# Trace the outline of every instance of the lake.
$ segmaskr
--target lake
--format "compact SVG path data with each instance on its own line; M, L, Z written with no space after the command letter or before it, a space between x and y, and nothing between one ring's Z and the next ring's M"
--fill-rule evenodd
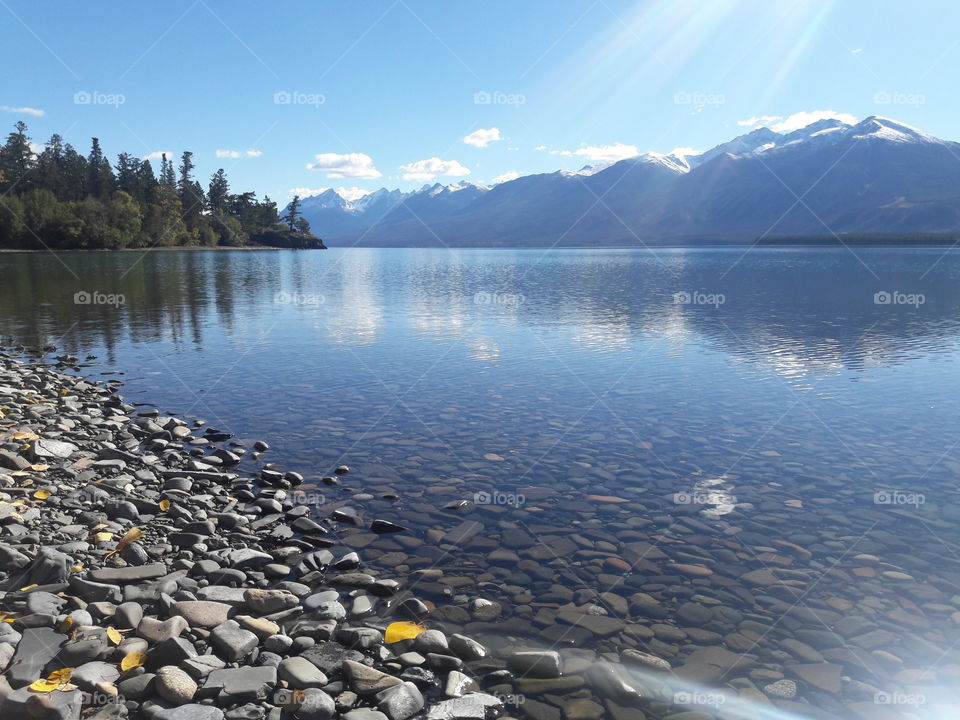
M618 250L397 250L0 254L0 340L76 354L84 374L120 371L126 397L272 447L262 458L306 476L299 496L323 516L345 501L363 517L399 521L409 532L379 536L342 522L335 531L366 560L403 578L416 571L416 594L437 604L437 617L504 652L517 644L562 647L572 664L635 649L666 659L678 670L675 684L628 655L631 672L648 683L663 717L671 705L731 717L761 717L750 693L771 698L789 717L954 717L960 666L960 449L960 254L947 249L837 248ZM578 698L590 718L583 689L529 687L513 715L549 719L552 696ZM500 603L499 617L451 605L460 593ZM322 482L341 463L352 468L335 486Z

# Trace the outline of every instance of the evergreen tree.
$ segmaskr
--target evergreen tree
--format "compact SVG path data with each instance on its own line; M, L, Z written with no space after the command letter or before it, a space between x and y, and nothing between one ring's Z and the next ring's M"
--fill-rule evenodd
M176 180L172 163L167 157L164 152L161 156L161 171L160 182L163 187L171 189L176 189Z
M179 195L184 221L188 229L193 230L199 228L201 215L204 209L205 200L202 188L193 178L192 174L195 167L192 159L193 153L185 150L182 155L180 169L180 176L178 184Z
M114 188L114 177L112 168L102 152L98 138L94 137L92 141L92 148L87 160L87 170L88 176L87 191L90 196L100 199L109 197Z
M298 229L298 225L303 219L299 209L300 207L300 199L299 195L295 195L288 206L286 214L283 219L291 231L294 231Z
M210 181L207 197L208 204L211 211L217 212L221 212L225 210L229 196L229 185L224 171L221 167L212 177Z
M30 189L30 180L29 176L33 165L33 153L30 147L30 138L26 135L27 127L22 121L18 121L15 126L15 130L9 134L6 143L0 151L0 169L5 179L4 190L9 191L16 187L18 192L25 192Z

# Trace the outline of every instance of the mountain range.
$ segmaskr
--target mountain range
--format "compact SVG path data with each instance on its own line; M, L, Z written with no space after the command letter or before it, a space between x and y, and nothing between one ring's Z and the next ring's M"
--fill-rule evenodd
M331 246L416 247L434 246L585 247L740 242L775 236L831 235L846 233L954 233L960 231L960 143L942 140L894 120L873 115L854 125L826 118L796 131L781 133L762 127L697 155L646 153L602 167L522 176L490 187L467 182L427 185L413 192L382 189L349 202L332 189L303 200L301 209L314 231Z

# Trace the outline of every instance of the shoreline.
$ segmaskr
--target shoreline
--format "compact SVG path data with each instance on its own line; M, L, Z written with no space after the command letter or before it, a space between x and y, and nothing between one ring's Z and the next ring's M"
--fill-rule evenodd
M317 489L297 490L304 478L260 459L270 448L259 440L249 449L229 434L123 401L120 380L95 381L66 372L78 359L60 355L58 366L39 358L0 350L0 551L0 601L6 622L0 625L0 708L15 717L38 716L75 720L92 707L99 717L154 718L158 720L222 720L224 712L253 706L248 717L363 720L489 716L503 711L504 698L480 691L480 676L505 669L482 645L463 635L446 635L429 615L435 606L420 601L412 591L425 571L398 579L371 575L356 552L338 542L337 528L367 524L353 508L342 504L326 518L311 517ZM407 532L389 520L374 517L368 527L377 534ZM515 667L559 660L550 652L510 659ZM349 468L340 466L323 480L330 488L349 480ZM424 626L399 626L409 639L384 638L392 623L416 621ZM258 464L259 472L240 466Z

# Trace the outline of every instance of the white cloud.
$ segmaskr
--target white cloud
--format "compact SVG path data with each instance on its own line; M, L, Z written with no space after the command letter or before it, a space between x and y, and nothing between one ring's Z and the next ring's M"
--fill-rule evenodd
M349 178L372 179L378 178L383 175L374 167L372 158L368 155L363 153L350 153L346 154L328 153L322 153L314 156L315 162L306 164L307 169L327 172L327 178Z
M144 156L142 159L147 160L161 160L164 153L169 160L173 157L171 151L154 151Z
M684 156L699 155L703 153L704 151L692 148L693 147L677 147L670 151L669 155L670 154L678 156Z
M463 138L463 143L482 148L486 147L491 142L498 141L502 139L498 128L494 127L489 129L479 129Z
M777 121L782 120L782 116L762 115L764 116L757 116L736 122L740 126L748 126L761 125L768 126Z
M218 149L216 152L216 158L228 158L233 159L261 157L262 151L253 149L244 151L226 150Z
M30 115L36 117L43 117L46 111L30 107L15 107L3 105L0 105L0 111L12 113Z
M863 48L856 48L852 50L851 49L851 53L855 55L859 54L863 52Z
M847 124L856 124L858 119L853 115L832 110L818 110L816 111L802 111L786 117L783 121L772 126L771 129L777 132L789 132L800 129L820 120L825 119L836 119Z
M520 173L516 171L508 171L493 178L491 182L494 185L514 180L520 177Z
M43 144L32 141L28 143L30 149L34 154L38 155L43 152L46 146Z
M325 187L319 188L309 188L307 187L293 188L287 191L290 196L297 195L303 198L319 195L331 189L335 189L337 193L346 200L352 202L372 193L372 191L357 187L345 187L341 186L336 188Z
M470 170L455 160L442 160L436 157L426 159L400 166L400 169L404 171L403 180L428 181L437 176L462 176L470 174Z
M544 145L539 145L534 148L537 151L542 151L546 150L546 146Z
M618 142L611 145L597 146L590 146L584 147L572 152L572 155L584 157L593 162L616 162L639 154L636 146L632 145L626 145Z

